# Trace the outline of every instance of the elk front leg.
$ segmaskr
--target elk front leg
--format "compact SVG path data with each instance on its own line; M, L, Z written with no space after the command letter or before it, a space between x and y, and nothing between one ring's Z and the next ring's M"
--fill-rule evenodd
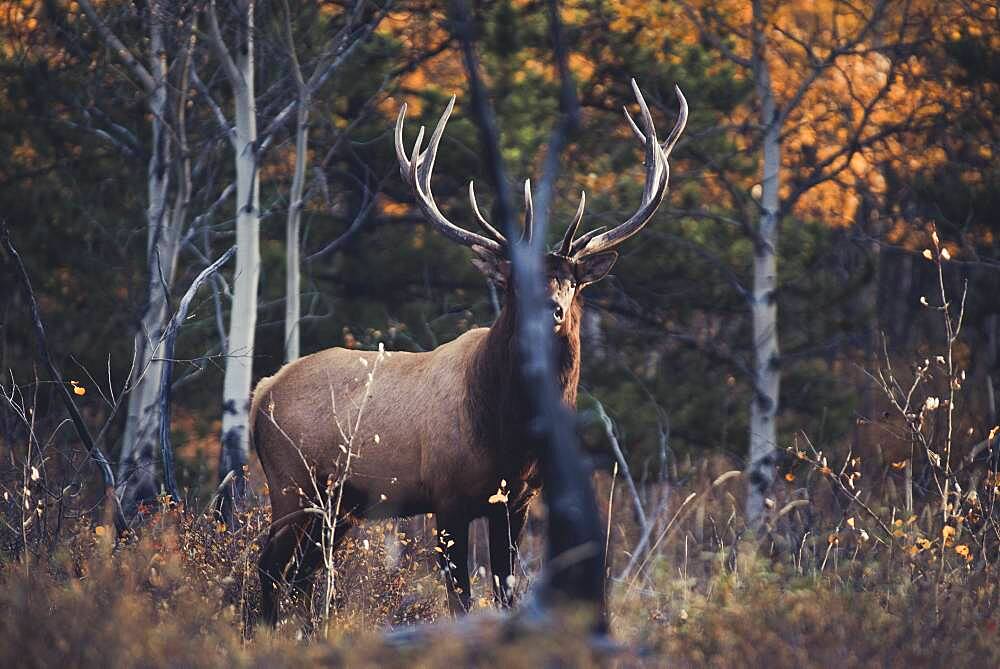
M526 504L508 511L508 507L494 508L488 518L489 532L489 545L494 597L498 605L504 608L512 606L514 602L514 581L513 576L517 558L517 543L527 517L528 506Z
M470 579L468 565L468 551L469 519L463 515L439 514L437 518L438 540L437 548L439 565L446 581L450 609L453 615L459 615L468 612L470 608Z

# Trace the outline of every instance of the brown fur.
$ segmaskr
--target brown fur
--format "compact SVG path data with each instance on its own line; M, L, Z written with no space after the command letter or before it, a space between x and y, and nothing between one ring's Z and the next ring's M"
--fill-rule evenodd
M346 433L357 422L368 373L374 369L373 386L353 441L354 458L344 487L341 513L344 530L359 519L436 513L439 530L447 530L451 556L442 566L453 573L450 602L454 611L468 609L467 536L469 521L485 516L491 520L491 566L501 584L496 596L505 603L511 599L505 581L512 564L508 536L516 542L529 502L539 487L535 454L528 449L526 393L519 386L516 310L509 299L493 327L474 329L432 351L423 353L391 352L376 365L377 352L332 348L301 358L257 384L251 407L252 436L268 481L275 524L261 560L265 615L274 623L278 618L273 589L296 551L301 552L298 572L291 580L309 589L309 573L319 558L298 537L316 533L314 518L299 511L313 495L313 476L321 489L329 478L338 479L346 443L337 425L338 419ZM566 316L556 320L557 355L564 401L574 407L580 371L580 290L573 262L558 257L550 262L550 295L554 308L561 304ZM510 494L507 508L488 501L505 479Z

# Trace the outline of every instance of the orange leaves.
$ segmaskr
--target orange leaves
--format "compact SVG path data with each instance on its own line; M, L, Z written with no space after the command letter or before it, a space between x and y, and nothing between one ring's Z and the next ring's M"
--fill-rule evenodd
M87 392L85 387L79 385L79 381L72 380L68 383L70 383L74 394L78 396L84 396Z
M507 489L507 483L505 479L500 482L497 492L489 497L488 502L491 504L507 504L509 497L509 492Z
M697 30L686 17L681 7L672 3L652 2L645 0L613 0L608 3L609 14L614 17L609 25L612 31L624 33L638 32L636 38L637 42L651 44L661 43L665 35L669 35L671 39L684 44L695 44L698 38ZM734 23L749 20L749 5L745 3L724 3L711 3L721 15L732 17ZM670 51L658 49L652 52L662 62L672 62L679 57L679 49Z
M391 200L383 195L379 195L378 203L383 214L388 217L393 218L401 217L408 213L411 208L408 204Z
M590 60L581 54L577 53L569 53L568 64L574 76L579 81L589 81L595 72L595 64Z

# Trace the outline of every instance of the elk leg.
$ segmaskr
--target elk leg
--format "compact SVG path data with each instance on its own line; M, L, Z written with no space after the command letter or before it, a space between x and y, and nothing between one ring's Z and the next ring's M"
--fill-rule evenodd
M510 511L506 508L494 508L488 518L490 558L494 597L498 605L506 609L514 604L514 583L512 577L517 559L517 543L527 517L528 505Z
M306 598L307 602L311 601L311 595L314 581L311 577L322 558L322 551L316 544L320 540L319 531L323 526L313 518L306 521L285 525L270 534L258 564L262 595L262 612L265 622L273 627L277 625L279 618L279 588L290 566L289 563L299 552L290 581ZM342 520L337 523L333 544L334 551L351 527L350 523Z
M465 516L439 515L437 516L438 528L438 561L446 582L450 609L453 615L459 615L468 612L470 608L470 578L468 566L468 549L469 521Z
M287 525L275 531L270 532L258 564L258 570L261 586L262 614L265 622L274 628L277 624L279 619L279 606L278 587L287 564L295 550L297 541L295 526Z
M322 545L323 541L322 533L323 523L321 519L314 519L307 538L300 543L301 553L298 558L294 571L288 580L291 587L297 591L303 602L307 616L311 619L313 595L316 581L315 572L324 560ZM340 518L336 523L330 548L331 554L335 553L354 524L345 518Z

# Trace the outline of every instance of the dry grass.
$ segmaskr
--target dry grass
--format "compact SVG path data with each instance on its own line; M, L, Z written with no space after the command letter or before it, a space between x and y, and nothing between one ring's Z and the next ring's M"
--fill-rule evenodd
M872 477L863 500L890 527L888 535L854 503L839 507L830 476L818 473L785 493L815 501L791 506L783 499L757 533L747 529L733 500L741 484L737 476L716 476L706 461L687 471L688 485L668 491L666 504L653 516L662 539L641 570L610 584L612 629L626 651L616 656L623 665L728 666L867 666L996 665L1000 660L996 639L1000 590L997 585L996 543L965 553L973 529L945 530L934 499L915 518L893 517L903 499L887 482L903 475L889 466L881 480ZM283 609L300 612L275 632L253 627L259 596L254 567L260 538L269 521L266 508L245 512L240 532L223 531L210 517L172 509L151 514L134 536L115 547L111 533L90 516L64 526L55 545L10 551L18 543L9 536L0 566L0 666L53 666L70 660L74 666L279 666L313 663L356 666L531 665L554 658L577 665L608 661L590 652L584 636L571 628L543 634L544 626L531 627L513 643L493 617L451 633L445 624L420 641L401 646L382 634L392 625L446 621L444 591L426 542L412 537L400 545L394 523L372 524L351 538L337 556L338 582L330 639L301 639L302 605L290 596ZM636 538L631 506L619 498L613 510L610 573L618 575ZM607 478L596 486L602 497L607 494ZM485 578L477 587L485 597Z

